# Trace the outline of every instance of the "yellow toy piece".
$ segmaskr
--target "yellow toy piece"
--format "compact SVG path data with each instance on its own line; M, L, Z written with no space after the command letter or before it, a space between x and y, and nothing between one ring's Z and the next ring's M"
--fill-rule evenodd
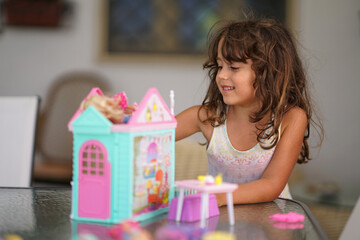
M221 231L217 231L213 232L209 232L204 235L202 239L203 240L236 240L236 239L235 235L227 232Z
M157 111L157 106L155 102L153 104L153 111Z
M22 240L24 239L20 236L16 234L7 234L2 238L5 240Z
M149 109L147 109L145 119L146 117L146 122L151 122L152 119L151 112Z
M215 184L217 185L221 185L223 181L222 180L222 174L218 174L215 178Z
M153 187L153 185L151 181L152 180L148 180L147 182L147 186L146 187L148 190Z
M199 177L198 175L198 179L202 184L205 180L205 176L204 175L200 175Z

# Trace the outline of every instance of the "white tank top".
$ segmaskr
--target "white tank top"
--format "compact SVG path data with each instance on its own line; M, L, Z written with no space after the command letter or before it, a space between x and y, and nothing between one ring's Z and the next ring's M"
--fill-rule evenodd
M215 176L220 173L222 173L223 181L233 183L241 184L260 179L269 163L273 155L276 146L270 149L263 149L258 142L252 149L244 151L239 151L233 147L228 137L226 124L226 120L225 123L219 126L214 128L212 136L209 144L207 150L209 174ZM279 197L290 198L291 197L287 184ZM270 146L272 138L268 140L263 140L263 146Z

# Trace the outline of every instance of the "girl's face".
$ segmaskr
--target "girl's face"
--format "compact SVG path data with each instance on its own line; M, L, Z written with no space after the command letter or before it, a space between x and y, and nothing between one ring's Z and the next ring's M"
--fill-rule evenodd
M222 39L219 44L217 57L218 71L216 77L216 82L219 89L223 97L225 104L235 106L235 105L249 108L258 107L258 100L255 96L255 90L253 86L256 76L254 71L252 68L252 60L248 59L246 63L240 62L231 62L231 63L224 59L221 52Z

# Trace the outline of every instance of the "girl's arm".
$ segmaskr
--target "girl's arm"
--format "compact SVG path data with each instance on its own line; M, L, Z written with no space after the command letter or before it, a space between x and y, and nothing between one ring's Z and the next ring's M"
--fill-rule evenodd
M307 124L307 118L305 113L301 108L294 107L285 114L282 124L282 131L280 139L277 145L272 158L261 179L251 182L239 185L238 189L233 194L234 205L235 204L256 203L261 202L271 201L277 198L283 190L296 163L300 153ZM226 194L217 194L218 206L226 205Z
M198 116L198 111L200 106L194 106L187 109L180 113L180 114L176 115L177 125L175 132L175 140L177 141L187 137L195 133L200 131Z
M197 132L201 132L208 141L212 133L212 127L210 124L206 124L202 123L200 119L206 119L206 111L202 109L201 111L200 109L200 115L199 117L199 112L200 106L194 106L185 110L176 116L177 124L177 126L175 132L175 140L177 141L187 137Z

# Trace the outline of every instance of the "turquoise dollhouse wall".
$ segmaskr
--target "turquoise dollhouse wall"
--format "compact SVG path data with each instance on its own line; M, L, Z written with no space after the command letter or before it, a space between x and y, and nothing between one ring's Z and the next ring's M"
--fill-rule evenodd
M139 221L147 219L168 211L168 207L162 207L153 211L142 211L136 212L133 208L137 197L134 191L136 185L135 181L134 173L139 169L134 162L138 157L135 153L138 146L133 146L137 141L148 138L165 139L167 142L165 146L170 149L169 156L171 164L168 172L169 176L169 185L173 186L174 182L174 144L175 129L161 129L153 131L149 131L113 132L110 128L114 125L93 107L89 107L72 123L74 139L73 152L73 183L72 216L73 219L96 222L107 223L116 223L126 219L132 218ZM109 163L110 171L110 180L108 184L103 184L102 187L109 187L109 206L104 205L103 208L107 209L109 215L103 214L85 217L80 215L79 213L84 204L81 201L80 197L82 193L79 188L82 168L79 164L81 155L80 150L87 141L91 141L103 146L106 151L106 159ZM99 197L99 192L91 192L85 193L90 196L85 205L88 205L92 198ZM172 186L168 193L168 203L174 196L174 192ZM89 212L92 212L90 207Z
M132 190L132 183L133 185L132 177L133 167L131 155L131 151L132 147L130 135L126 133L113 133L114 137L114 159L118 160L114 162L114 167L112 170L112 190L112 217L111 222L117 222L131 217Z

